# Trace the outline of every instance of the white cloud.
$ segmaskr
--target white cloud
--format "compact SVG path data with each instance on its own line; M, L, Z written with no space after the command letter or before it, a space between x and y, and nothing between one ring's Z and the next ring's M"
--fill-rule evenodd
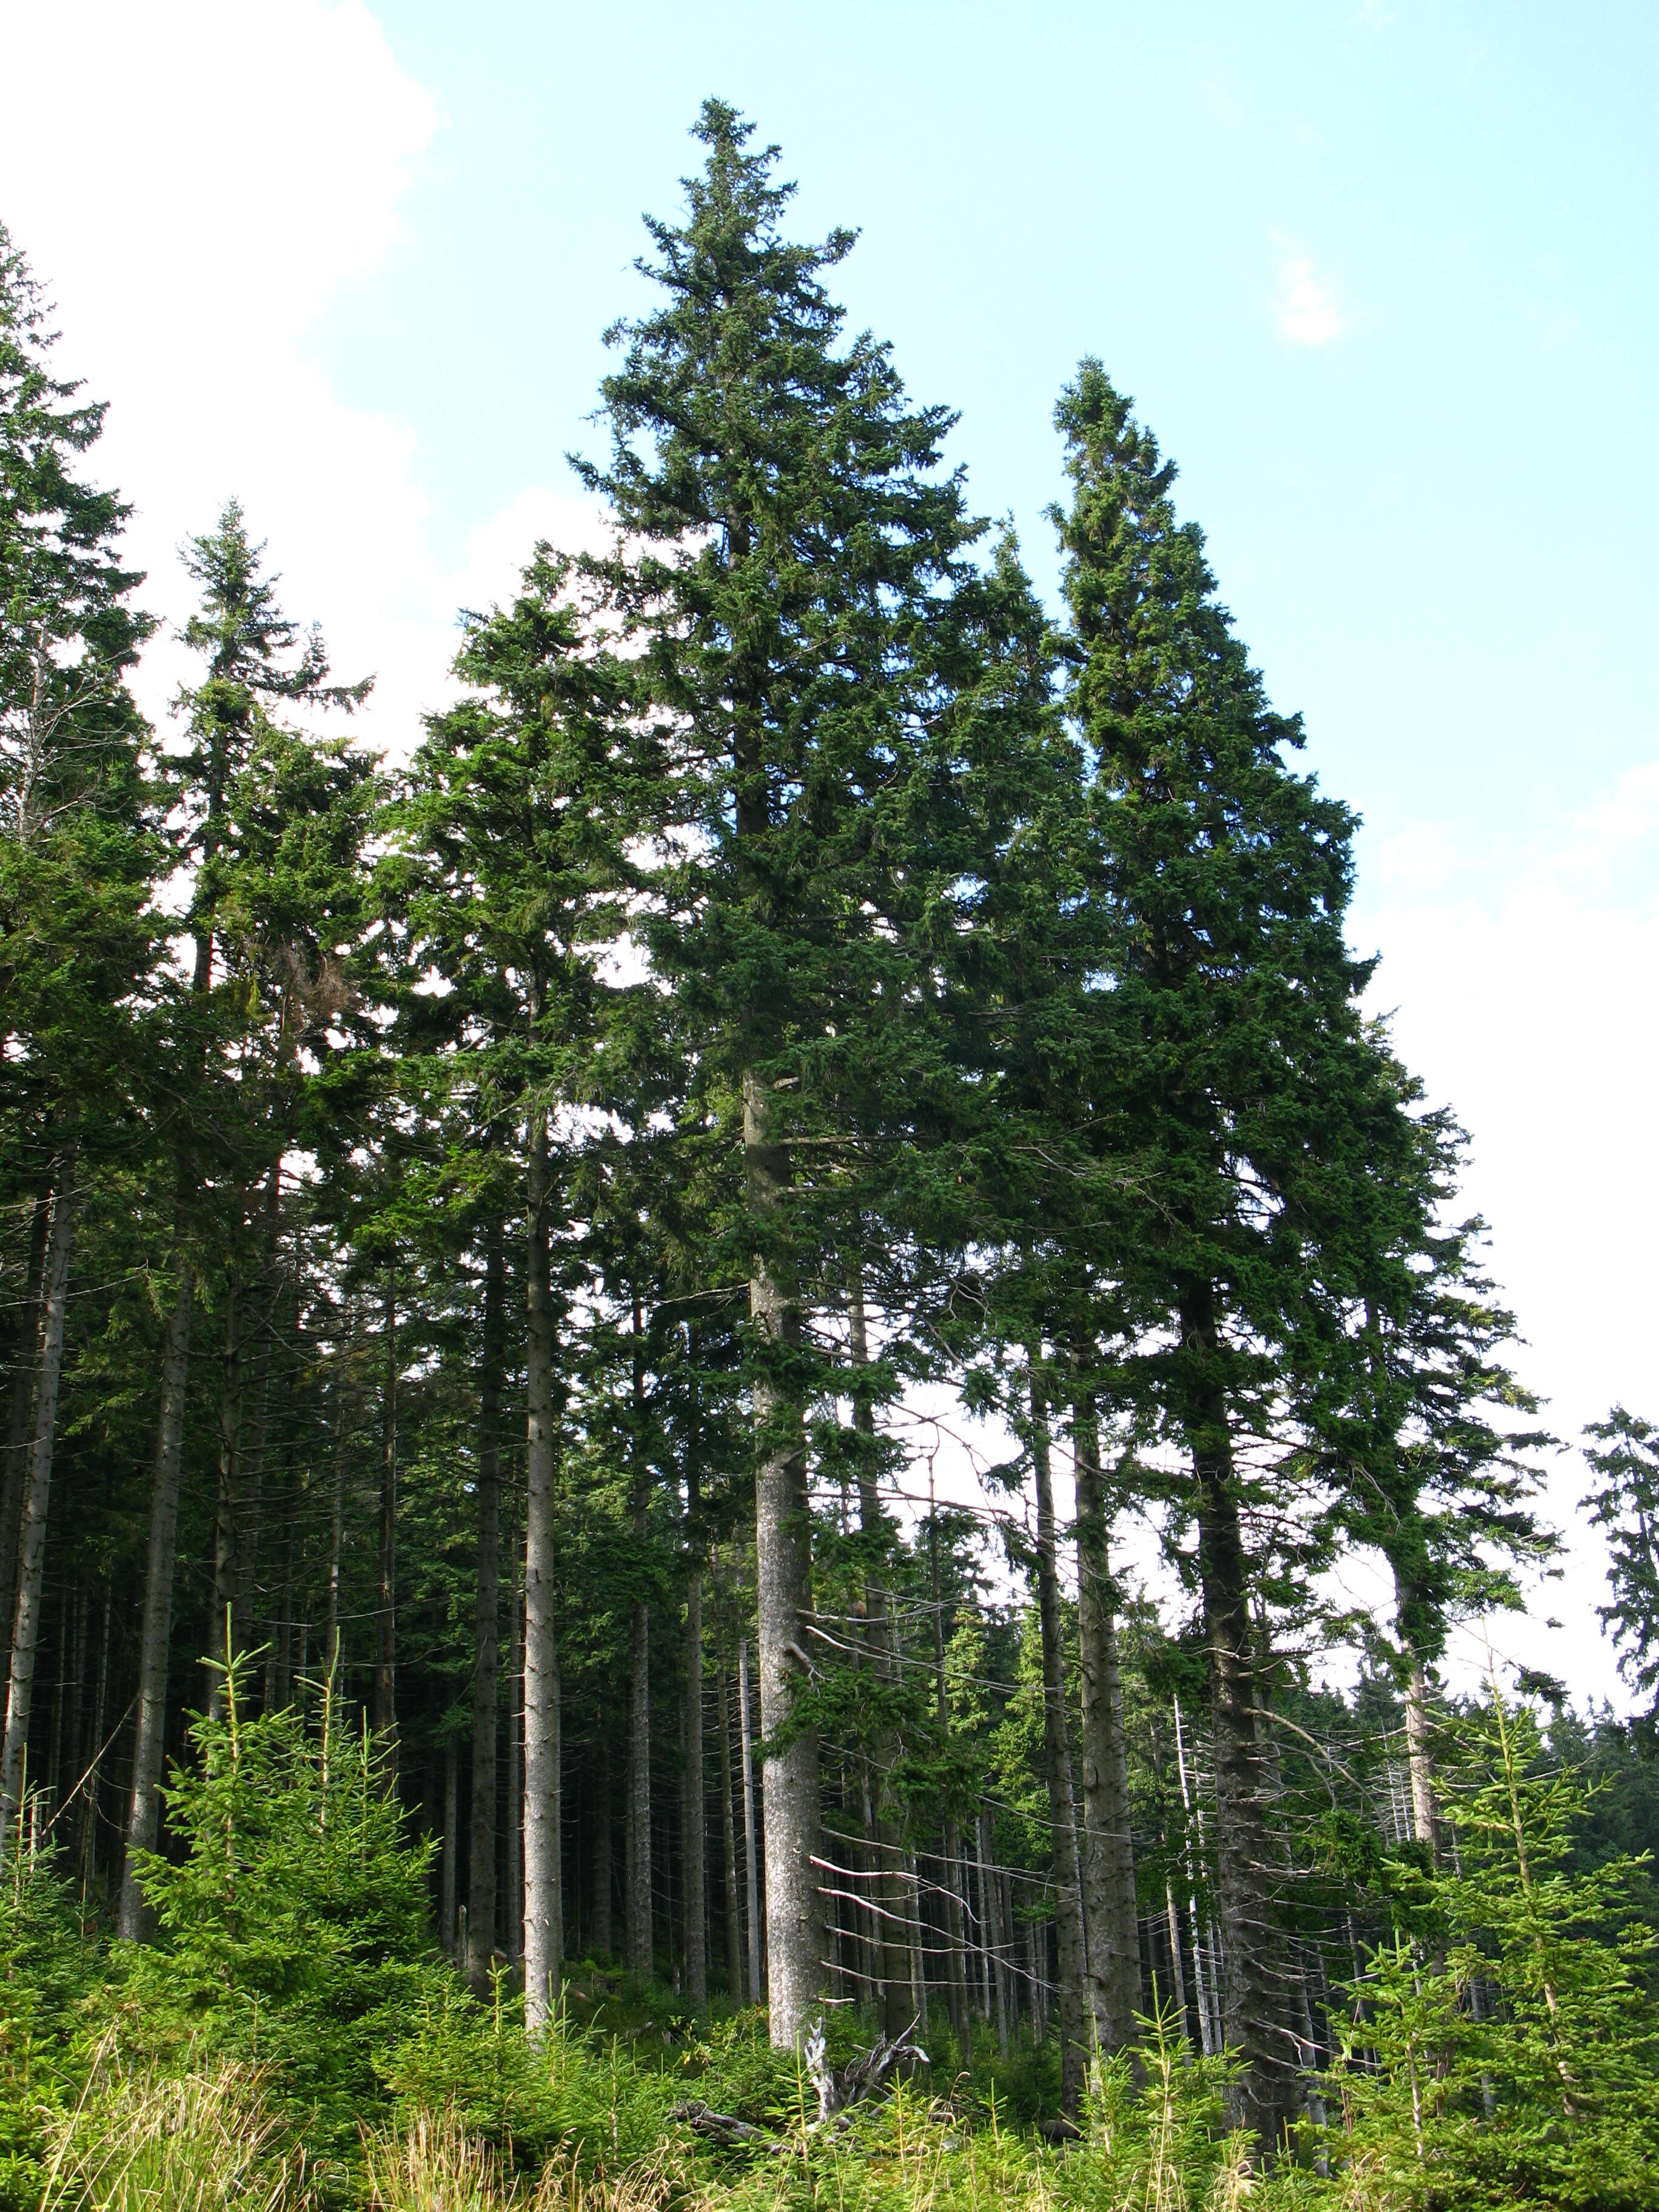
M1525 848L1463 849L1443 825L1431 823L1383 848L1381 867L1363 864L1355 943L1384 954L1372 995L1379 1008L1395 1008L1397 1043L1434 1098L1449 1101L1474 1140L1465 1201L1491 1224L1492 1269L1527 1340L1517 1363L1525 1379L1547 1397L1546 1422L1571 1446L1551 1475L1550 1510L1572 1546L1565 1575L1532 1609L1534 1623L1557 1615L1560 1632L1540 1632L1531 1659L1601 1694L1620 1694L1593 1610L1605 1598L1603 1547L1577 1511L1586 1479L1576 1447L1580 1430L1618 1398L1650 1413L1659 1403L1653 1380L1650 1253L1659 1235L1659 1157L1652 1140L1652 1105L1659 1081L1659 762L1632 770L1544 842ZM1500 1655L1520 1640L1506 1623L1492 1631ZM1413 849L1431 861L1417 872L1396 862Z
M406 750L442 689L458 605L485 603L507 590L537 534L592 537L592 509L550 492L527 491L476 531L454 574L434 558L414 434L403 422L346 404L312 349L316 322L330 303L380 266L403 235L404 199L443 121L441 101L403 70L362 0L164 0L143 9L85 1L42 10L0 3L0 33L14 82L47 82L68 50L76 54L74 135L50 102L13 103L0 143L0 212L58 307L58 367L111 404L94 470L136 505L128 550L149 573L143 603L174 624L189 611L191 588L176 556L182 538L208 528L234 492L268 548L290 615L322 622L339 675L378 675L362 734L394 750ZM141 693L158 716L183 668L178 648L164 641L149 656Z
M1314 346L1326 345L1341 335L1346 326L1333 290L1316 278L1310 258L1293 255L1284 259L1279 270L1277 324L1282 337L1293 344Z

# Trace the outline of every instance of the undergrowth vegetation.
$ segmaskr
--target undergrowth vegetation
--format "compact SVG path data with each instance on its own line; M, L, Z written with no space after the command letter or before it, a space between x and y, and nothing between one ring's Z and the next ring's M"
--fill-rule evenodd
M1147 2212L1255 2208L1638 2207L1659 2202L1659 2036L1647 1984L1654 1938L1620 1911L1640 1865L1613 1858L1586 1875L1572 1863L1584 1792L1541 1758L1536 1724L1494 1699L1446 1776L1456 1861L1401 1890L1393 1934L1354 1984L1340 2063L1308 2087L1304 2117L1267 2171L1252 2170L1250 2138L1225 2118L1231 2060L1196 2054L1168 2010L1146 2021L1139 2055L1097 2059L1075 2135L1056 2128L1053 2051L939 2038L890 2095L824 2118L804 2059L770 2049L759 2011L690 2018L665 1990L632 1986L601 1960L576 1965L547 2034L532 2041L507 1971L480 2003L430 1942L427 1844L405 1834L373 1741L330 1726L308 1736L285 1711L242 1722L233 1681L223 1718L201 1719L169 1798L173 1850L144 1869L158 1940L142 1947L107 1942L47 1846L14 1850L0 1902L0 2203L15 2212L199 2212L232 2204L249 2212L636 2212L718 2204L738 2212L986 2212L1000 2204ZM826 2022L828 2063L843 2066L874 2029L846 2010ZM744 2130L737 2148L709 2142L687 2116L713 2107Z

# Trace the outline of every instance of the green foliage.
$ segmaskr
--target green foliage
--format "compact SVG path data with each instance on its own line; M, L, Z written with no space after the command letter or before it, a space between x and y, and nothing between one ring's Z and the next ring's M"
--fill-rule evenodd
M349 2142L378 2088L375 2054L394 2042L441 1968L429 1946L427 1876L431 1847L409 1841L401 1808L386 1787L380 1750L366 1734L354 1741L331 1724L311 1738L292 1711L240 1720L241 1662L231 1668L223 1718L199 1717L191 1729L192 1765L174 1770L166 1802L180 1858L148 1857L141 1878L160 1924L161 1942L131 1954L117 2018L125 2045L176 2061L186 2050L270 2065L285 2103L313 2112L319 2148Z
M1616 1857L1587 1873L1572 1867L1572 1832L1583 1794L1573 1776L1543 1765L1538 1725L1525 1710L1511 1716L1496 1694L1486 1713L1474 1717L1447 1792L1459 1844L1454 1870L1425 1879L1403 1903L1414 1923L1376 1954L1333 2085L1342 2107L1330 2151L1349 2164L1363 2204L1625 2207L1651 2204L1659 2141L1659 2029L1644 1984L1655 1937L1634 1923L1609 1936L1637 1865Z
M1606 1533L1610 1559L1611 1602L1597 1610L1620 1650L1620 1668L1637 1692L1650 1696L1654 1711L1659 1714L1659 1431L1620 1407L1613 1407L1606 1421L1591 1425L1586 1432L1600 1447L1585 1450L1587 1461L1599 1480L1582 1505Z
M0 1878L0 2206L33 2206L42 2183L52 2132L76 2106L85 2075L76 2050L76 2016L94 1980L98 1963L94 1947L83 1932L71 1886L53 1851L27 1850L27 1808Z

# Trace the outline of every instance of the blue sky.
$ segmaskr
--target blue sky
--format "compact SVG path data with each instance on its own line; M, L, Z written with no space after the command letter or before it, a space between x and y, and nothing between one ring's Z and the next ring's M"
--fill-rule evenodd
M348 398L410 422L442 532L455 534L526 481L554 482L594 402L604 325L639 301L640 210L672 211L696 151L684 134L705 91L732 100L782 149L806 233L846 222L863 235L840 281L852 317L890 340L911 391L961 409L955 449L986 512L1013 514L1038 578L1054 573L1044 504L1057 490L1052 400L1083 351L1097 352L1181 465L1185 507L1205 524L1224 589L1279 702L1308 714L1311 759L1381 833L1410 822L1426 788L1493 831L1516 831L1637 758L1656 725L1654 659L1643 646L1659 580L1656 422L1658 14L1632 9L624 6L605 9L392 4L380 12L398 60L441 94L448 120L407 204L408 241L323 324L319 349Z
M1180 503L1205 526L1222 590L1279 706L1306 714L1309 764L1363 815L1354 940L1383 957L1374 994L1409 1061L1472 1132L1467 1203L1491 1223L1492 1267L1521 1316L1523 1370L1568 1443L1617 1396L1656 1417L1659 969L1659 15L1650 8L962 6L367 4L367 0L0 1L0 46L20 82L52 83L74 57L74 131L51 100L16 104L0 134L0 211L58 298L64 366L111 404L100 465L131 500L149 605L175 625L190 605L175 548L234 491L269 542L291 612L325 623L342 674L378 673L368 732L396 753L443 694L457 610L507 592L537 534L579 542L596 527L562 457L588 448L605 324L640 305L641 211L675 212L699 102L716 92L781 144L802 232L861 228L839 283L851 318L888 339L913 393L961 410L952 448L984 513L1013 517L1039 584L1055 581L1045 505L1060 489L1052 404L1083 352L1097 352L1181 467ZM1548 1504L1566 1539L1564 1578L1494 1638L1595 1695L1620 1693L1595 1618L1605 1558L1576 1510L1584 1470L1571 1450L1553 1467ZM145 698L163 721L179 657L165 629L145 669Z

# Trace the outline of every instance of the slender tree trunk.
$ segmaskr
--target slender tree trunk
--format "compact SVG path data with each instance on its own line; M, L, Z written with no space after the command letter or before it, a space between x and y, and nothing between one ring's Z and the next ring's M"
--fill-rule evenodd
M720 1722L720 1766L722 1808L722 1836L727 1978L733 2006L744 2002L742 1957L742 1934L738 1897L736 1837L733 1809L729 1686L723 1656L716 1659L716 1693Z
M372 1725L384 1744L383 1783L388 1792L395 1787L398 1765L396 1682L397 1430L398 1360L395 1267L388 1273L385 1293L384 1356L381 1468L379 1517L379 1577L376 1618L376 1647Z
M528 1504L526 1540L525 1729L525 1802L524 1809L526 2027L534 2039L542 2036L558 1996L562 1962L561 1754L561 1695L555 1611L556 1514L553 1372L554 1331L549 1249L551 1195L545 1115L538 1104L532 1115L527 1200L528 1221L527 1438Z
M1037 1508L1037 1577L1044 1686L1044 1747L1051 1830L1052 1873L1055 1895L1058 1985L1057 1996L1062 2062L1062 2105L1069 2115L1078 2109L1088 2056L1085 2009L1085 1961L1079 1872L1065 1686L1047 1404L1036 1358L1030 1361L1031 1441Z
M0 1852L3 1851L8 1827L18 1816L22 1804L25 1759L43 1596L45 1552L73 1235L76 1147L72 1140L59 1150L42 1293L38 1372L33 1395L33 1420L27 1464L3 1746L0 1759Z
M966 2059L970 2048L963 1930L959 1883L961 1841L959 1819L953 1806L946 1810L944 1820L944 1878L948 1978L952 2028ZM935 1666L936 1707L941 1747L949 1747L950 1722L943 1631L943 1608L939 1559L937 1510L930 1483L929 1555Z
M1097 1410L1091 1398L1080 1394L1073 1405L1076 1471L1084 1817L1081 1866L1090 2002L1096 2037L1103 2053L1134 2045L1139 1997L1139 1927L1115 1622Z
M648 1600L642 1590L635 1601L630 1677L624 1911L629 1972L641 1984L650 1979L653 1968L652 1808L650 1765L650 1628ZM641 1302L635 1287L632 1303L632 1433L630 1441L632 1528L638 1571L643 1575L648 1529L649 1477L644 1459L644 1369Z
M508 1953L516 1963L524 1957L525 1921L524 1844L525 1615L522 1565L515 1511L512 1549L515 1565L510 1592L509 1664L506 1719L506 1831L504 1855L507 1897L502 1933Z
M450 1956L455 1954L457 1930L459 1825L459 1741L453 1734L446 1740L443 1759L443 1826L440 1912L441 1948Z
M488 1229L483 1301L477 1492L478 1540L474 1616L471 1826L465 1973L476 1995L489 1994L490 1959L495 1942L497 1745L499 1727L500 1502L500 1431L506 1356L506 1284L504 1224L496 1215Z
M1183 1297L1180 1324L1188 1371L1185 1428L1194 1464L1200 1535L1199 1564L1210 1661L1218 1812L1218 1887L1223 1954L1223 2021L1227 2048L1243 2067L1230 2099L1235 2122L1253 2129L1267 2153L1274 2152L1297 2101L1286 1979L1278 1958L1282 1941L1268 1885L1273 1861L1263 1800L1255 1648L1249 1603L1249 1581L1226 1397L1218 1376L1219 1346L1213 1290L1200 1284Z
M147 1557L131 1798L118 1917L118 1934L125 1940L140 1941L148 1934L148 1911L137 1875L137 1855L155 1849L159 1826L177 1526L191 1312L195 1293L195 1264L175 1246L177 1293L162 1346L161 1403Z
M695 1430L686 1466L688 1558L686 1585L684 1741L684 1788L682 1821L682 1850L686 2000L694 2014L708 2011L708 1954L704 1846L706 1820L703 1744L703 1682L700 1510Z
M265 1703L268 1709L275 1699L276 1656L271 1637L260 1635L258 1581L271 1367L277 1327L281 1285L277 1266L281 1219L281 1160L268 1170L264 1202L251 1413L247 1445L240 1464L236 1501L238 1521L235 1612L239 1649L248 1649L265 1643Z
M246 1647L246 1626L236 1609L238 1572L238 1472L242 1407L241 1297L234 1269L227 1281L224 1310L225 1339L222 1363L218 1424L217 1491L214 1536L213 1593L210 1626L207 1705L210 1716L218 1718L224 1710L227 1668L235 1650Z
M754 1796L754 1770L746 1637L738 1638L738 1688L745 1847L745 1882L748 2002L753 2006L764 2001L765 1987L758 1887L757 1824Z
M866 1376L869 1357L861 1265L854 1267L849 1286L849 1340L860 1530L866 1547L864 1633L871 1668L879 1676L890 1678L896 1667L896 1641L890 1636L887 1590L875 1569L887 1559L888 1533L881 1506L873 1401ZM884 2032L891 2038L901 2036L914 2017L908 1948L903 1936L909 1904L900 1877L902 1863L902 1833L893 1812L887 1778L896 1760L891 1736L884 1735L872 1747L874 1828L872 1853L877 1878L871 1883L873 1938L879 1959L878 1994Z
M23 1296L18 1316L9 1402L4 1473L0 1484L0 1596L6 1618L14 1611L18 1577L18 1551L40 1329L40 1298L49 1227L52 1212L51 1192L41 1192L33 1201Z
M1405 1717L1414 1840L1428 1845L1436 1866L1442 1861L1443 1844L1437 1790L1426 1669L1419 1652L1402 1636L1407 1661L1404 1695ZM1411 1595L1398 1568L1395 1573L1397 1620L1409 1613Z
M1000 2052L1006 2057L1009 2048L1010 2021L1008 1999L1008 1935L1003 1919L1001 1890L994 1860L994 1838L990 1809L981 1803L978 1817L979 1851L986 1941L988 1948Z
M811 1605L810 1511L802 1407L793 1365L799 1339L799 1310L792 1275L779 1253L781 1210L790 1180L787 1151L771 1133L772 1102L760 1079L750 1071L743 1083L744 1148L748 1210L757 1238L750 1280L750 1313L760 1346L755 1376L757 1633L762 1732L764 1742L763 1807L765 1837L767 1986L770 2042L780 2050L796 2046L822 1991L823 1944L817 1875L812 1862L818 1850L818 1755L815 1731L803 1728L785 1747L776 1747L793 1716L794 1680L803 1664L804 1622Z
M356 1347L356 1313L349 1310L337 1364L334 1448L331 1480L330 1547L325 1594L325 1614L322 1658L325 1674L335 1682L335 1695L343 1693L340 1644L341 1622L341 1576L344 1530L345 1474L352 1401L350 1368Z
M611 1734L608 1726L601 1725L594 1823L595 1835L592 1880L592 1929L594 1947L599 1954L609 1959L614 1949L613 1899L614 1866L613 1790Z
M80 1816L80 1856L83 1896L95 1872L97 1823L100 1811L100 1774L107 1702L112 1593L108 1578L105 1579L98 1671L90 1742L91 1755Z
M72 1609L73 1633L68 1674L68 1691L64 1706L64 1731L63 1771L68 1790L74 1790L81 1781L88 1611L88 1593L83 1583L76 1589Z
M1208 2058L1222 2049L1224 2037L1218 1994L1208 1988L1198 1900L1197 1863L1205 1853L1201 1806L1194 1807L1188 1784L1182 1711L1177 1695L1173 1703L1177 1771L1183 1809L1183 1850L1188 1881L1188 1899L1196 2001L1203 2054ZM1193 1847L1193 1827L1196 1824L1199 1850L1196 1859Z

